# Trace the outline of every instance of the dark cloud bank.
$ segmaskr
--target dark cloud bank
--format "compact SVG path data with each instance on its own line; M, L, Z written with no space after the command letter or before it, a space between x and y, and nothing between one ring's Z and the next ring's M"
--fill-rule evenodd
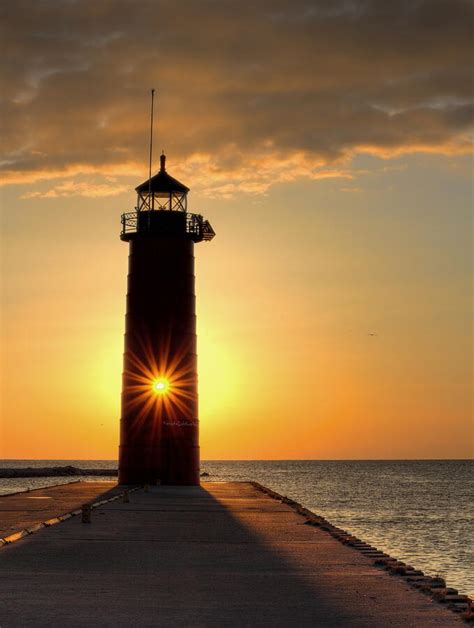
M4 31L2 106L3 179L10 182L100 172L104 176L143 173L148 129L148 90L152 85L158 90L157 139L190 172L203 171L214 186L230 191L242 180L259 192L273 177L282 181L294 176L344 176L343 161L360 150L383 155L419 150L447 153L468 151L473 105L471 62L473 3L469 0L394 0L343 1L267 0L263 1L187 0L20 0L2 3ZM66 193L74 193L74 183L63 184Z

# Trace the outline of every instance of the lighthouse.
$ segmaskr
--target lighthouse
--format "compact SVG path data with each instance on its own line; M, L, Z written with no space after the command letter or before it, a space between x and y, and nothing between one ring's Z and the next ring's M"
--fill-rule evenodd
M122 214L121 240L129 243L129 249L119 455L119 484L140 484L199 485L198 377L197 366L194 255L194 243L212 240L215 234L209 222L201 215L187 212L187 196L190 189L167 173L166 156L161 154L159 172L137 187L137 205L134 212Z

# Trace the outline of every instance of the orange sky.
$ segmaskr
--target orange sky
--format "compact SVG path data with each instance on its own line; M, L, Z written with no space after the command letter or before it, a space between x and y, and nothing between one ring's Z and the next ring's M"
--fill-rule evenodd
M432 160L428 170L413 162L404 170L381 174L376 184L359 193L344 193L335 182L282 185L265 197L214 201L190 195L191 208L209 217L218 234L212 242L196 245L197 273L201 439L203 458L412 458L470 457L472 441L470 293L468 214L462 208L469 194L469 180L461 175L444 175L448 162ZM127 252L127 245L118 239L119 213L133 205L133 192L114 199L17 199L11 188L4 196L15 210L6 217L3 235L2 456L24 458L114 458L117 451ZM455 212L447 212L442 195L445 187L465 188ZM423 176L432 181L433 189L416 190Z
M472 456L472 183L470 145L472 89L468 77L470 38L467 3L457 0L427 8L426 3L365 3L361 15L352 14L348 2L329 12L326 4L280 0L274 14L241 1L238 16L229 2L211 11L198 3L185 3L178 22L170 3L119 3L120 11L111 12L109 3L56 4L53 30L49 5L25 0L8 8L8 55L5 65L5 159L1 164L1 307L0 458L117 458L126 281L127 245L119 240L119 214L134 209L134 187L146 177L148 91L152 80L158 91L156 144L167 148L169 172L191 187L189 208L209 218L218 235L212 242L196 245L201 441L203 459L342 458L466 458Z

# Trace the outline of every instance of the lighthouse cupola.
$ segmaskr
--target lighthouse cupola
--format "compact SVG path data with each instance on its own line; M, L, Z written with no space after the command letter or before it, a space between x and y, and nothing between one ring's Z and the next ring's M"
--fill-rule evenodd
M160 156L160 168L159 172L148 180L139 185L136 189L138 195L137 202L137 207L138 211L149 210L174 210L186 212L187 206L187 195L189 188L176 179L169 175L166 171L166 156L163 152Z
M188 187L170 175L166 170L166 156L163 152L160 157L160 169L158 173L142 183L136 188L137 196L137 202L136 211L123 214L121 240L130 241L136 234L173 235L186 237L196 242L204 240L211 240L215 234L209 222L203 219L202 215L187 212L187 195L189 191Z

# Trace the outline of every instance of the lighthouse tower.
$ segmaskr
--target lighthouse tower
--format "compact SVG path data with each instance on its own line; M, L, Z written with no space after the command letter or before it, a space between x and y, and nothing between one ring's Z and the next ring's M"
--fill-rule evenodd
M122 215L121 239L129 243L129 257L119 462L119 484L142 484L159 482L170 485L199 485L199 457L194 253L194 243L211 240L215 234L208 221L200 215L187 212L187 187L166 172L166 158L163 153L160 158L160 171L136 188L138 199L136 211Z

